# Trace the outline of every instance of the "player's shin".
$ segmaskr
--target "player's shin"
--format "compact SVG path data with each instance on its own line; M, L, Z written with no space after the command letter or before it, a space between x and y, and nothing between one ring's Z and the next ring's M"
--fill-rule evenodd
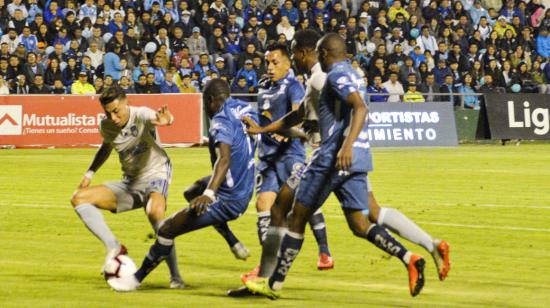
M75 207L75 211L79 216L88 229L99 239L103 242L107 250L109 251L120 248L120 244L110 229L107 225L101 213L94 205L90 204L81 204Z
M318 246L319 250L319 254L323 253L330 256L330 252L328 246L327 234L324 216L320 210L319 210L310 218L309 222L311 229L316 239Z
M393 232L410 241L423 247L431 253L433 252L434 248L432 237L407 217L398 210L390 208L380 208L380 212L377 219L378 224L387 228Z
M172 245L172 248L169 254L166 259L166 262L168 266L170 272L171 282L177 282L182 281L181 275L180 274L178 265L175 245ZM155 231L157 233L160 223L153 223L153 227Z
M281 245L281 243L286 232L287 228L283 227L269 226L266 234L266 238L262 247L262 253L260 266L260 270L259 277L270 277L272 274L277 264L277 254Z
M380 249L384 251L393 256L397 257L407 266L409 263L412 254L398 241L387 232L384 228L379 226L375 224L371 224L368 229L366 235L368 240Z
M292 264L296 258L300 250L304 240L304 236L303 233L297 233L288 231L284 237L279 251L279 255L277 259L277 265L269 281L269 285L272 289L277 291L281 289L285 278Z
M170 254L174 247L174 243L173 239L169 239L158 236L156 241L151 247L149 252L146 257L145 257L141 266L135 274L136 279L140 282L153 270Z
M223 223L219 224L213 226L219 234L225 239L230 248L232 247L239 242L239 241L233 233L229 227L227 223Z

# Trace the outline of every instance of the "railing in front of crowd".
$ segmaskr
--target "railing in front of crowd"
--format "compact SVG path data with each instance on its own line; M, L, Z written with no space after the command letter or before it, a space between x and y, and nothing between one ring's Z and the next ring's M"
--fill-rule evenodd
M474 100L474 106L479 107L479 103L483 98L484 93L419 93L414 94L416 95L422 95L424 98L429 97L435 98L431 100L424 100L424 102L454 102L456 106L466 110L466 106L470 109L474 108L466 105L466 99L470 99L472 97L476 99L477 103ZM370 99L372 97L382 97L399 96L399 101L395 102L396 103L410 102L415 103L423 103L416 101L404 101L403 97L407 94L399 93L365 93L365 95L369 97L369 104L370 103L385 103L383 102L377 102ZM231 96L237 98L243 98L255 104L258 94L254 93L232 93ZM394 103L393 101L388 103Z

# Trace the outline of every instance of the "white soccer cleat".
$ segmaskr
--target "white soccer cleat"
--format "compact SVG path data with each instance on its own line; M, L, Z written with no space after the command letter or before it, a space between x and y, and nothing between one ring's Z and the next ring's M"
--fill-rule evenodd
M133 274L129 276L126 276L118 278L114 277L108 280L107 281L110 287L113 289L118 292L130 292L136 290L140 285L140 283Z
M180 278L172 278L170 282L170 288L173 289L183 289L185 288L185 284L183 280Z
M231 246L231 251L234 255L236 259L242 260L246 260L250 255L250 253L248 249L240 242L237 242L232 248Z

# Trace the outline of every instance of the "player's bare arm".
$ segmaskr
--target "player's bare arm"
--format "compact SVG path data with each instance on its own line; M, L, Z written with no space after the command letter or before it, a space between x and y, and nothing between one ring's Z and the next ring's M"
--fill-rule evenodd
M191 201L190 207L195 210L197 215L200 215L207 211L209 205L215 201L215 194L225 179L230 166L231 158L231 146L223 143L219 143L216 145L217 155L217 159L213 168L213 173L206 189L201 196L197 197Z
M347 171L351 167L352 161L352 147L354 142L358 137L365 122L366 117L368 112L368 108L359 93L360 92L352 92L346 99L346 103L352 106L353 109L352 114L352 121L350 131L346 137L343 143L341 148L338 153L337 158L336 167L341 170Z
M92 163L83 177L80 183L79 188L85 188L89 186L91 182L92 178L94 174L105 162L109 157L113 149L109 143L102 143L95 156Z
M173 116L168 109L169 108L165 105L158 109L158 110L156 114L156 119L151 120L151 123L156 126L168 126L172 124L174 120Z
M273 133L274 132L283 132L287 131L303 122L305 117L305 105L302 103L294 110L288 113L282 118L264 127L260 127L254 120L248 117L243 117L242 120L248 127L247 132L250 134Z

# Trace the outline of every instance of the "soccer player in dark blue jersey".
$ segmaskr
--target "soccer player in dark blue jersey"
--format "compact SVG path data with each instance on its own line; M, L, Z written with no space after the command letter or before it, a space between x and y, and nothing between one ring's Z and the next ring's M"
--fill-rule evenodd
M273 299L278 298L284 280L302 245L305 226L311 214L321 207L331 192L335 193L341 204L350 228L356 236L366 239L388 253L401 259L409 271L409 286L412 297L419 294L424 284L424 271L425 262L423 258L410 252L399 242L388 234L385 229L370 222L366 214L368 210L368 192L367 175L372 169L370 148L365 120L367 113L367 108L364 100L365 84L355 71L346 61L346 53L345 42L336 34L328 34L322 38L317 47L321 68L328 73L327 81L321 93L319 104L319 124L321 135L321 143L306 170L298 187L292 212L288 219L289 230L283 239L278 255L277 266L269 279L248 279L245 285L253 292L265 295Z
M205 109L212 122L209 132L209 147L213 169L213 173L206 189L201 196L196 197L190 202L190 206L176 213L162 222L157 234L157 239L144 259L140 269L132 276L112 279L108 282L116 291L131 291L136 289L147 275L170 253L174 244L174 238L178 236L204 227L221 224L239 217L245 212L253 193L254 183L254 161L255 145L254 141L246 132L246 128L240 119L244 116L251 116L257 119L256 115L249 104L235 99L230 98L230 90L228 84L220 79L214 79L206 85L203 95L203 101Z
M257 178L256 182L257 196L256 204L258 215L257 227L260 244L264 244L270 223L272 207L282 186L287 180L294 170L299 170L304 164L306 159L305 148L301 140L297 138L288 139L276 134L260 134L260 139L258 147ZM261 81L258 94L258 109L260 125L265 126L283 117L289 112L298 108L305 94L304 89L291 70L291 60L286 46L276 44L269 47L265 56L269 78ZM328 246L323 214L319 212L312 216L310 223L319 247L319 256L318 269L329 269L333 267L333 263ZM254 276L263 269L257 267L251 274Z

